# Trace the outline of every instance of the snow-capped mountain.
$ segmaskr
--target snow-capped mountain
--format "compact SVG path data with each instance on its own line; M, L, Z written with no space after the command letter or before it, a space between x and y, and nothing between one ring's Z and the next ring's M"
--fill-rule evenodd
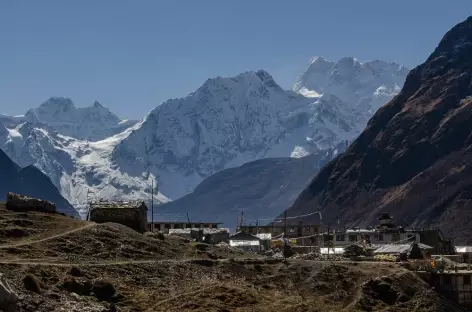
M184 98L168 100L154 109L140 122L124 122L98 103L89 108L75 108L71 100L63 98L52 98L37 108L30 110L23 116L10 117L0 116L0 148L21 167L33 164L46 173L68 201L80 210L84 208L88 198L117 198L122 199L149 198L151 180L157 180L160 192L156 196L156 203L177 199L191 192L204 179L224 169L239 166L251 161L269 157L302 157L321 150L331 148L341 141L352 141L364 128L371 114L367 108L355 100L365 94L372 94L370 86L375 85L374 80L367 85L363 76L351 75L352 81L340 83L335 88L330 75L317 89L308 84L295 88L298 92L282 90L267 72L261 70L245 72L235 77L208 79L201 87ZM383 85L403 84L392 72L392 80L387 82L385 73L376 90ZM296 83L301 86L301 81L311 81L307 70ZM365 90L360 87L352 91L355 85L366 85ZM386 97L386 101L395 95L394 91ZM340 96L332 91L338 88Z
M151 193L151 183L152 175L133 177L121 172L119 168L111 162L110 156L114 146L130 133L132 128L126 130L116 135L101 141L93 142L71 138L55 132L36 127L27 121L13 128L7 128L0 123L0 148L22 168L33 164L48 176L51 180L60 190L62 195L84 216L87 201L96 198L119 199L124 200L138 198L149 200ZM155 191L156 203L168 201L163 195Z
M350 105L368 113L370 115L376 112L378 108L386 103L394 96L399 93L409 71L407 68L395 63L389 63L377 60L363 63L352 57L346 57L341 59L337 62L332 62L327 60L322 57L313 57L310 61L308 67L298 78L292 90L308 96L317 96L321 94L331 93Z
M159 186L162 193L174 200L192 191L201 180L223 169L238 166L253 160L269 157L301 157L322 149L328 148L341 141L354 139L364 127L367 121L363 116L333 95L326 95L315 97L307 97L291 91L282 90L267 72L261 70L256 72L250 71L231 78L219 77L207 80L199 89L184 98L170 100L155 108L134 131L115 147L112 158L122 171L132 176L138 176L145 172L150 172L159 178Z
M137 123L137 121L129 120L122 120L108 109L103 106L97 101L90 107L76 108L71 99L58 97L52 97L43 103L37 108L28 110L24 116L18 116L12 117L4 116L0 116L0 121L7 125L12 126L27 121L33 125L46 129L56 131L64 135L79 139L91 141L96 141L101 140L121 132Z

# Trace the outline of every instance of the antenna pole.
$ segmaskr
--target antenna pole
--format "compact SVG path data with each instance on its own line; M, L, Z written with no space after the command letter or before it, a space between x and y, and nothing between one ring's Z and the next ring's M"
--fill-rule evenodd
M153 210L153 206L154 190L154 181L152 178L151 183L152 183L151 190L151 195L152 193L151 200L151 231L154 232L154 226L153 217L154 215Z

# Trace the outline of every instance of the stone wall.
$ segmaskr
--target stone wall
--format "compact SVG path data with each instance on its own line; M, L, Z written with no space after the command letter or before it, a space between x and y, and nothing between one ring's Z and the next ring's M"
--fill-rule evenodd
M110 207L103 208L97 207L93 207L90 212L90 221L99 223L112 222L121 224L129 227L133 229L138 232L143 233L147 231L147 212L145 208L141 207L125 207L127 208L121 207L112 208Z
M22 195L9 192L7 196L6 208L10 210L17 211L36 211L50 213L56 213L56 205L48 201L32 198Z

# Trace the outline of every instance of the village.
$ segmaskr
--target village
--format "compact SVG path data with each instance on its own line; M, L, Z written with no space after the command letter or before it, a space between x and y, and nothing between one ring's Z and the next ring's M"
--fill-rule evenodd
M472 273L471 266L472 246L456 246L453 240L444 236L439 228L416 229L403 227L395 223L395 219L388 213L382 213L378 218L378 224L372 227L333 229L320 223L316 224L305 224L301 221L294 222L298 217L281 218L264 225L258 224L251 224L250 220L239 219L237 227L233 233L227 228L221 227L220 223L209 220L202 221L148 220L149 210L143 201L127 202L101 201L91 202L87 221L96 224L121 224L139 233L181 238L200 246L213 246L220 248L235 250L256 259L272 259L286 262L302 260L335 263L365 263L370 264L395 263L413 272L446 298L462 306L472 306ZM17 194L8 193L5 205L8 210L21 212L34 211L51 214L55 212L55 204Z

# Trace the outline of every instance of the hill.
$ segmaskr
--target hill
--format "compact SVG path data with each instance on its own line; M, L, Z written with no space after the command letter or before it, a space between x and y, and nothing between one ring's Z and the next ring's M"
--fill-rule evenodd
M301 214L321 209L325 222L348 224L371 224L381 211L387 211L401 223L419 227L438 223L446 233L460 241L471 242L472 226L472 122L472 58L472 16L450 30L443 38L436 49L425 62L410 72L400 93L374 115L363 132L342 155L330 162L313 180L289 209L289 214Z
M215 221L224 223L226 227L233 228L237 218L242 210L247 218L252 218L254 224L257 219L266 219L275 217L294 202L299 193L307 186L314 175L327 163L337 155L345 150L348 144L347 140L339 144L334 148L319 152L300 158L268 158L247 163L242 166L223 170L209 177L200 183L192 193L174 201L159 206L156 210L158 214L176 215L185 216L187 212L191 220L199 221Z
M29 236L20 237L4 232L0 246L0 270L20 297L18 312L83 311L99 312L176 311L270 311L274 310L326 312L331 311L391 311L444 312L463 311L437 294L424 282L412 273L394 264L384 263L339 263L334 267L331 263L300 260L292 260L287 264L265 259L248 259L244 253L227 248L197 244L170 236L143 235L121 225L109 223L101 224L77 220L60 215L37 213L17 213L5 210L0 204L0 222L2 226L13 227L27 232ZM209 260L215 256L223 259Z

